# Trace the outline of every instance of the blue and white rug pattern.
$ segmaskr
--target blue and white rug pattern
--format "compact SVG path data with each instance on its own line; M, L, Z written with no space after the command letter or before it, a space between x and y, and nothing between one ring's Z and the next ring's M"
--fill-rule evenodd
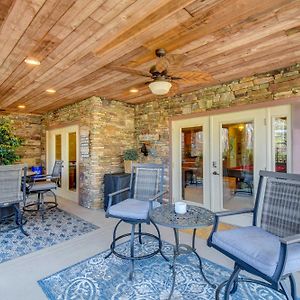
M99 227L65 211L56 208L46 211L44 222L39 214L33 213L27 213L25 214L27 222L23 227L30 236L26 236L22 234L19 228L11 229L12 223L15 227L13 220L0 224L1 233L0 231L0 263L22 256L27 254L62 242L87 233L98 228Z
M172 281L172 271L168 264L159 254L149 259L140 260L135 262L135 269L134 278L132 282L128 280L129 268L129 261L122 260L113 255L106 259L104 258L108 251L105 251L56 273L43 279L38 282L47 296L51 300L71 300L73 299L88 300L162 300L168 298ZM183 300L209 300L215 299L215 290L206 283L200 275L198 262L196 258L193 254L189 254L180 256L176 265L176 273L177 271L175 290L172 299ZM246 284L242 283L232 298L238 300L280 300L284 298L278 293L255 284ZM211 282L218 284L229 278L231 271L210 261L203 259L205 273ZM156 242L152 242L149 238L144 238L142 246L137 243L135 249L139 253L149 253L153 248L158 246ZM171 258L173 252L173 248L169 243L163 242L163 251ZM118 252L123 253L129 253L129 243L125 243L118 246Z

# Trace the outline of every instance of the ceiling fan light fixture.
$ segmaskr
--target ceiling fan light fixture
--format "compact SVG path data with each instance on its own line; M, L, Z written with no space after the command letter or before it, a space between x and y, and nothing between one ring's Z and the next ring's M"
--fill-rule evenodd
M149 84L149 88L152 93L156 95L163 95L167 94L170 90L172 86L172 84L170 82L161 80L155 80Z

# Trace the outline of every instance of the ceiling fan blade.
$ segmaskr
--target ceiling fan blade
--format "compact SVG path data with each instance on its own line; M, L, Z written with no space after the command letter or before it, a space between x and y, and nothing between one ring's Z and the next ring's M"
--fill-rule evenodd
M170 72L172 73L170 75L175 78L181 78L181 80L186 82L189 83L196 83L194 84L205 82L209 82L213 80L212 76L209 74L205 72L187 71L178 71L174 72Z
M182 66L184 62L186 59L186 55L184 54L167 54L165 58L171 66L175 65L174 66L178 67Z
M147 72L140 70L135 69L124 66L108 66L109 69L121 72L126 73L133 75L148 77L152 77L152 75L148 72Z

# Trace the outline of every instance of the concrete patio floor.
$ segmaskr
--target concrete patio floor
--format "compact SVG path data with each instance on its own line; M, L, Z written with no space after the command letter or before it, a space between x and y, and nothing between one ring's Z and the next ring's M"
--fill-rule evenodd
M61 243L0 264L0 300L32 300L47 299L42 290L37 283L38 280L103 251L109 248L111 240L113 228L116 222L114 219L106 219L103 210L90 210L77 205L70 201L59 198L59 207L64 210L80 217L100 227L100 228L82 236ZM196 246L200 255L214 262L232 269L233 263L215 250L211 249L206 246L206 241L198 238L196 240ZM173 233L171 229L160 227L163 239L173 243ZM190 234L181 233L182 242L188 243L191 238ZM298 286L300 286L300 274L297 274L296 278ZM127 228L126 225L120 229L125 232Z

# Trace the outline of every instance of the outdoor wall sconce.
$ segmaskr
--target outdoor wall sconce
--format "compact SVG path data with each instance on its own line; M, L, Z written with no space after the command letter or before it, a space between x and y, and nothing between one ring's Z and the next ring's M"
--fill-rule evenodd
M141 149L140 148L141 152L145 155L143 156L148 156L148 151L145 143L143 143Z

